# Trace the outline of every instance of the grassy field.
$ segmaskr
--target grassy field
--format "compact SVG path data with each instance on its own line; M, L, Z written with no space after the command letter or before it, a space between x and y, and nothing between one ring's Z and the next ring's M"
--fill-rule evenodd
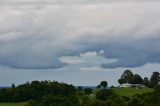
M23 106L27 104L26 102L21 102L23 103L0 103L0 106Z
M135 94L141 94L151 92L154 90L150 88L142 88L138 89L134 88L113 88L114 91L121 96L133 96Z

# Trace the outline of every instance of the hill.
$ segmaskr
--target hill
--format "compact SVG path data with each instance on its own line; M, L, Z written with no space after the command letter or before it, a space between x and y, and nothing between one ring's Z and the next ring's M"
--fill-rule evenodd
M138 88L140 89L132 88L113 88L113 91L121 96L132 96L136 94L141 94L151 92L154 90L151 88Z

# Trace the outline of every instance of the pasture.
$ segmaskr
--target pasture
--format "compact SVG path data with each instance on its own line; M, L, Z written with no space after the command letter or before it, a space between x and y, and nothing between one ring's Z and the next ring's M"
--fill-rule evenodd
M140 89L132 88L113 88L113 91L120 95L121 96L132 96L136 94L141 94L151 92L154 90L151 88L138 88Z

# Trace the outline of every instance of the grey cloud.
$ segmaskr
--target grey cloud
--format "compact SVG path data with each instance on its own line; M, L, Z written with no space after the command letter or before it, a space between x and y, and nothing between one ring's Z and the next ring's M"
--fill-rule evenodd
M20 6L28 6L39 5L43 6L41 5L61 5L66 4L64 5L69 5L74 4L72 5L77 4L97 4L110 3L114 3L129 2L156 2L154 1L159 2L159 0L151 0L153 1L149 0L84 0L86 1L78 0L66 0L68 1L64 0L14 0L16 1L10 0L1 0L0 3L0 5L6 5L4 6L8 5L13 6L11 5Z
M70 55L77 56L83 53L90 51L97 51L104 50L103 56L106 58L113 58L119 60L116 62L111 64L107 63L102 64L103 69L104 68L131 67L136 67L141 66L147 63L160 63L160 55L159 57L160 47L159 49L160 43L159 31L160 25L160 15L158 14L160 11L159 2L155 1L151 3L145 2L141 4L138 3L126 2L114 4L98 4L82 5L74 4L62 5L46 6L42 8L18 7L19 8L11 7L0 7L1 18L0 19L1 24L0 27L0 64L6 66L14 68L36 68L40 69L49 68L60 68L65 66L65 64L59 61L59 57Z

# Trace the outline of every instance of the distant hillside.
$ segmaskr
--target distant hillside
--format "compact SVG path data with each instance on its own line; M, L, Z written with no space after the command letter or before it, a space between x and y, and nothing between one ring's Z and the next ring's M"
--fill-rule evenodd
M6 88L10 88L12 87L6 86L0 86L0 89Z

